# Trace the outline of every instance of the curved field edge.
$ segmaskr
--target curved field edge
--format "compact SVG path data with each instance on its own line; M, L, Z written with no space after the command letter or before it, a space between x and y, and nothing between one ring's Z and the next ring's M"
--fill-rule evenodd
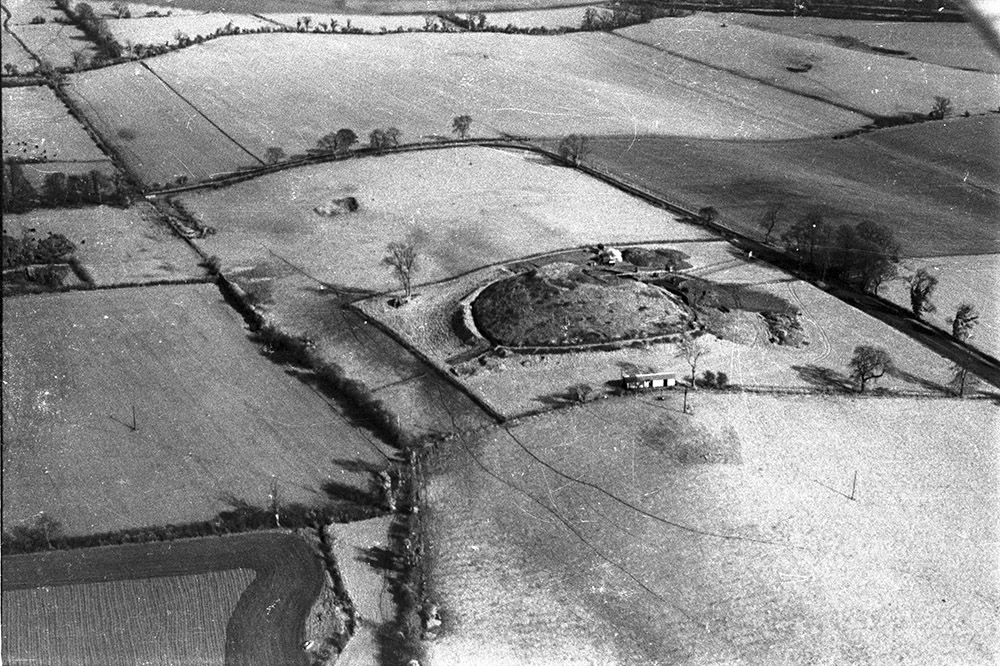
M323 587L324 573L321 559L300 537L286 532L260 532L218 537L6 556L4 562L3 590L11 590L141 578L168 577L234 569L252 569L257 575L242 595L228 623L226 634L226 663L231 665L256 664L265 665L307 663L305 654L301 649L307 614Z

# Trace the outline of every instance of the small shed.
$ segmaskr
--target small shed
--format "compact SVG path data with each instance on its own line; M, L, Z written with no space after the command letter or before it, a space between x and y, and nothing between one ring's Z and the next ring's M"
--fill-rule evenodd
M676 385L676 373L663 372L659 373L622 373L622 380L624 388L628 390L639 390L656 388L673 387Z
M622 252L616 248L610 247L598 246L598 262L602 264L611 265L615 265L623 261Z

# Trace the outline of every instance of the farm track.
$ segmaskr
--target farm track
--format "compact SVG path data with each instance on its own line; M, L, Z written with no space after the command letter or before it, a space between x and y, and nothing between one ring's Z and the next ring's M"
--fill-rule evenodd
M258 532L247 534L171 541L8 556L4 558L3 591L121 580L177 576L239 568L253 569L257 576L241 597L226 629L226 666L263 666L307 664L301 645L306 616L323 585L324 578L321 560L299 537L285 532Z

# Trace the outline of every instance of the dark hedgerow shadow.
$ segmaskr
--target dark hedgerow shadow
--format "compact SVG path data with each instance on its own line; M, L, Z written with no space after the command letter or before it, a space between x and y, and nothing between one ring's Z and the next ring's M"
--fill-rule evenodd
M813 386L826 390L845 392L853 391L854 387L854 382L847 376L832 369L812 364L801 366L792 366L792 369L797 372L802 379Z
M903 370L896 368L892 368L886 373L890 376L903 381L920 386L922 388L932 391L950 395L953 392L946 386L918 376Z

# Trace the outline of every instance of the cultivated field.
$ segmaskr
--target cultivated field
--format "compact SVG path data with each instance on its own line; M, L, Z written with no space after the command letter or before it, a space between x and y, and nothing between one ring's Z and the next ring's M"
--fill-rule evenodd
M42 511L62 523L70 535L209 519L237 499L266 506L274 480L283 501L320 504L329 500L320 488L326 480L367 490L368 474L354 471L358 463L377 466L386 462L378 441L341 410L283 368L268 362L245 336L243 322L211 285L142 288L4 299L3 328L4 417L3 422L3 515L5 526L27 520Z
M146 67L139 63L128 63L119 66L88 71L74 76L67 90L68 94L76 99L91 122L121 157L131 172L140 175L147 184L172 182L181 177L204 177L233 170L239 166L255 166L263 162L235 143L188 103L174 93Z
M571 170L556 166L529 153L473 147L410 153L306 167L263 177L217 190L205 190L178 197L200 222L217 227L218 233L198 243L207 253L220 255L224 266L234 271L266 263L280 264L274 252L326 283L356 289L383 291L399 288L389 269L379 263L386 253L386 244L416 234L422 246L417 283L439 280L492 263L578 245L638 240L709 239L709 234L695 226L677 222L673 216ZM313 208L347 195L355 197L361 207L355 212L332 217L318 215Z
M936 95L950 98L956 112L980 113L997 109L1000 104L1000 74L960 71L935 65L868 53L728 24L716 17L699 15L680 19L662 19L620 30L615 33L660 49L665 53L685 58L801 94L826 100L833 104L872 116L890 116L910 112L930 112Z
M158 221L154 209L143 201L127 209L104 206L92 206L70 209L39 209L23 214L5 214L2 223L4 233L19 239L26 230L34 229L33 237L43 238L50 232L64 235L76 245L75 256L81 261L98 285L128 284L201 277L205 275L205 270L198 266L199 256L163 223Z
M1000 116L991 115L979 118L961 118L885 130L842 140L826 139L780 142L726 142L660 137L617 136L592 139L591 163L694 209L711 204L718 209L721 223L762 239L764 234L755 224L771 204L783 204L774 240L808 210L820 209L828 223L839 224L870 220L893 228L907 257L1000 252L994 220L1000 219L1000 191L997 187L997 167L991 151L974 148L1000 142Z
M301 539L286 532L260 533L5 557L3 588L3 659L9 663L71 663L81 666L113 666L138 663L149 664L208 663L238 666L308 663L302 648L306 616L322 588L324 577L319 558Z
M70 115L65 105L59 100L51 89L45 86L2 88L3 118L3 157L81 164L87 169L109 164L110 160L97 146L77 120Z
M313 147L321 136L347 126L364 138L376 127L399 127L406 142L451 134L451 118L464 112L473 116L473 136L641 133L727 138L787 138L839 132L864 125L865 117L711 68L664 55L652 48L605 33L583 33L553 37L474 33L446 34L423 33L378 37L342 35L270 34L218 40L156 58L145 63L164 81L153 80L132 63L73 76L70 93L81 100L86 113L105 138L133 155L170 154L168 174L185 173L196 179L255 162L238 148L217 145L224 140L217 129L192 116L192 105L253 155L261 157L268 146L279 146L291 155ZM132 166L147 181L163 180L165 168L132 158ZM116 136L123 127L135 131L135 138L122 142ZM251 101L258 113L244 113ZM121 95L126 80L130 95ZM165 81L183 100L164 86ZM215 157L205 164L206 153Z
M996 440L989 433L999 425L996 405L982 401L871 400L708 394L695 396L695 417L683 416L677 394L663 403L644 398L601 402L449 443L429 484L429 565L432 600L440 605L444 625L429 654L434 664L671 663L817 664L910 662L959 664L992 663L996 656L998 469ZM855 502L849 499L856 470Z
M8 75L7 65L10 65L16 68L17 73L22 74L30 74L36 69L38 64L36 60L23 48L19 42L6 31L1 31L0 36L0 67L3 77Z
M176 42L178 33L193 39L199 36L205 37L229 26L243 30L256 30L273 24L254 16L230 13L211 13L209 14L187 15L183 14L166 17L149 17L108 20L108 25L117 41L122 44L130 43L134 45L156 45Z
M849 383L849 361L856 345L870 344L889 349L898 366L897 372L880 380L876 387L941 396L951 375L950 363L899 332L817 288L765 264L751 263L733 255L730 245L715 242L674 244L689 255L693 268L686 273L723 284L740 284L781 297L802 311L801 322L808 345L796 347L768 343L767 327L758 315L740 314L727 325L724 338L705 337L709 352L698 361L698 375L707 370L726 372L731 382L747 387L844 391ZM515 355L482 363L454 360L470 348L464 346L450 322L462 299L490 281L504 276L495 268L442 284L422 287L418 298L403 308L392 308L375 298L360 305L365 314L386 323L410 344L449 372L453 366L464 384L508 418L574 402L571 387L586 384L598 394L618 389L622 370L671 371L685 378L691 371L675 344L666 343L624 348L614 351L586 351L569 354Z
M904 261L899 269L902 276L909 276L921 268L927 268L940 280L931 300L936 306L936 311L925 316L925 320L950 332L951 328L950 320L954 315L958 306L964 302L972 303L981 314L969 343L996 357L1000 357L1000 254L984 255L914 258ZM900 279L886 285L882 292L883 296L905 308L910 309L909 285Z
M79 28L70 24L50 22L45 24L35 25L18 25L15 31L31 52L42 61L50 63L53 67L73 67L73 52L81 52L90 60L96 53L94 45ZM59 13L65 20L65 14Z
M865 51L875 48L898 51L900 57L913 57L923 62L955 68L1000 73L1000 57L991 51L971 23L905 22L830 19L810 17L765 16L754 14L723 13L715 15L717 21L817 41L834 44Z

